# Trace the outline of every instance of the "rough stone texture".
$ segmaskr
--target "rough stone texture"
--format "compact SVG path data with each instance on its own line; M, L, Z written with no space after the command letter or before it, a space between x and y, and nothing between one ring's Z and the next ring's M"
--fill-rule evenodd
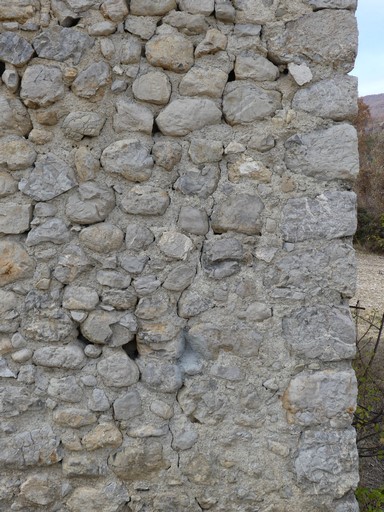
M347 303L356 288L355 263L351 238L356 226L353 184L357 169L356 133L349 123L356 112L356 79L347 75L356 55L355 0L0 0L0 61L4 62L0 91L0 510L27 512L299 512L358 512L354 491L358 479L355 434L349 427L356 400L356 383L350 364L355 352L355 334Z

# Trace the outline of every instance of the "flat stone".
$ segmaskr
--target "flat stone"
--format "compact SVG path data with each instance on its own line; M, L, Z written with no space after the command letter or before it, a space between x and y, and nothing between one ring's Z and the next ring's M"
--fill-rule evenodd
M116 103L116 108L117 112L113 117L113 128L116 133L129 132L142 132L150 135L152 133L153 127L154 116L151 110L144 106L132 101L121 98Z
M182 171L181 175L175 183L174 188L182 193L186 195L195 195L201 198L209 198L217 188L220 176L220 171L217 165L206 165L201 169L197 167L186 167L186 169Z
M35 166L29 177L21 180L19 184L19 189L25 194L37 201L47 201L54 198L75 187L76 183L75 176L72 168L63 160L52 153L39 155L36 161Z
M201 14L205 16L209 16L213 12L214 8L214 0L179 0L179 8L193 14Z
M135 390L126 393L115 400L113 404L114 418L120 421L126 421L131 419L142 414L143 412L142 404L140 396L138 392Z
M239 194L224 200L215 206L212 216L211 221L212 228L215 233L223 233L229 231L233 231L251 235L260 233L261 223L260 216L264 208L264 204L258 196L247 194Z
M348 9L355 10L357 6L357 0L309 0L309 4L316 9Z
M10 241L0 241L0 287L8 284L31 276L33 273L35 265L34 261L20 244Z
M160 239L158 244L160 249L167 257L181 260L185 260L193 247L193 243L189 237L180 233L176 232L168 231L170 232L164 232Z
M171 291L175 291L179 292L190 286L196 274L196 268L192 266L184 264L181 264L172 269L163 283L163 287Z
M140 37L140 38L144 40L148 40L155 34L157 27L158 17L154 16L151 17L147 16L137 16L129 15L125 22L125 30L130 33Z
M226 87L223 102L223 110L225 118L230 125L249 123L266 118L274 114L277 109L281 108L281 96L279 92L275 91L267 91L251 83L239 82L235 81L229 83Z
M99 298L98 294L94 288L83 286L67 286L64 291L62 303L63 307L67 309L74 310L93 310L99 302Z
M194 66L183 78L180 83L179 90L180 94L184 96L206 96L214 98L221 98L228 79L228 74L220 69L211 67L202 67Z
M118 350L104 356L97 365L97 371L105 385L119 388L131 386L139 380L139 370L136 364L127 356L123 350Z
M241 368L231 365L222 365L215 363L211 368L210 373L214 376L226 380L233 382L239 381L244 379L244 373Z
M80 453L73 453L65 454L63 458L62 467L63 477L99 477L107 473L106 463L100 459L97 455L84 452Z
M14 193L18 190L18 182L8 173L4 171L0 171L0 198L7 197L8 195L12 195Z
M34 365L52 368L78 369L83 367L86 359L83 350L76 344L70 344L62 347L47 347L39 348L34 351L33 359Z
M142 382L151 389L166 393L174 393L182 387L183 383L183 373L177 365L163 361L159 361L159 362L147 360L146 362L137 360L142 364L140 366Z
M71 237L70 233L65 223L62 219L56 218L52 218L41 224L35 227L29 232L25 243L28 246L33 246L37 245L41 243L48 242L53 243L59 245L69 242Z
M124 289L128 288L131 282L131 277L127 275L117 271L111 270L101 270L97 272L96 278L98 283L104 286L113 288Z
M124 486L113 482L106 485L81 486L76 488L66 502L66 505L71 512L92 512L100 508L105 512L116 512L130 500L130 498Z
M69 377L55 378L51 378L49 382L48 390L47 391L49 396L50 396L56 400L61 401L72 403L76 403L81 401L83 397L83 391L81 387L74 376L67 376Z
M100 10L104 17L105 17L116 23L124 21L129 12L126 0L104 0L100 7Z
M159 188L147 186L136 186L131 188L129 192L125 194L121 202L121 208L127 213L135 215L163 215L169 206L169 197L167 192Z
M111 213L115 206L115 195L113 190L108 186L91 181L88 181L81 184L75 192L67 200L65 212L70 221L81 224L91 224L102 221Z
M153 275L147 275L149 276L144 276L136 278L133 283L133 286L136 292L139 297L144 297L150 295L160 287L161 281Z
M176 0L131 0L130 11L131 9L131 14L141 16L162 16L166 14L173 9L177 8Z
M50 29L42 31L33 41L33 45L38 57L62 62L72 57L74 65L78 65L85 51L93 47L94 40L86 34L75 29L62 27L57 25Z
M72 428L80 428L84 426L91 425L97 421L97 416L91 412L85 409L75 408L68 408L55 411L53 415L53 421L59 425Z
M88 450L92 451L100 448L109 447L118 447L122 444L123 438L121 433L119 429L112 423L103 423L105 424L100 424L95 427L85 435L82 439L82 445Z
M20 97L28 108L35 108L46 107L63 98L65 92L62 71L57 67L37 64L27 67L23 75L21 83Z
M37 310L37 308L30 309L28 312L23 315L22 322L22 334L28 339L40 342L57 342L66 341L76 334L75 327L72 320L66 312L59 308L53 308L51 305L51 308Z
M123 231L115 225L104 222L103 223L99 223L86 228L81 231L79 237L79 241L87 248L100 253L107 253L118 250L123 243L124 235Z
M121 253L119 256L119 263L122 268L128 272L132 274L140 274L144 269L150 258L145 254L137 256L131 255L127 253Z
M20 487L20 497L24 500L35 505L45 506L51 504L57 497L57 486L45 476L32 475L25 480Z
M197 235L204 235L208 232L209 228L208 216L207 216L206 212L198 208L187 206L181 208L178 219L178 226L184 231Z
M186 35L195 35L204 33L208 30L208 25L204 15L198 14L191 14L186 12L173 10L169 13L163 18L163 22L175 28L180 32Z
M78 97L89 99L96 97L97 93L102 94L104 89L110 81L111 77L111 71L109 65L103 61L99 61L91 64L81 72L79 74L72 84L72 90Z
M12 203L4 203L0 205L0 233L7 234L17 234L22 233L29 230L31 217L32 217L32 205L25 204L25 205L18 204Z
M168 103L172 91L171 84L166 74L159 71L153 71L140 76L133 82L132 89L135 98L142 101L146 101L158 105L163 105Z
M166 34L154 36L146 45L146 57L149 63L153 66L158 67L178 73L183 73L189 70L194 65L194 48L192 42L182 35L177 33L173 33L169 34Z
M275 81L279 76L279 69L270 61L266 58L260 55L255 55L254 53L250 54L240 55L236 58L235 69L234 69L237 80L248 79L252 79L258 81Z
M300 87L312 81L313 75L311 69L305 63L297 64L292 62L288 64L288 69L291 75L295 81Z
M295 95L292 102L292 108L302 110L310 114L326 118L330 118L338 121L350 118L357 114L357 99L358 95L357 86L357 78L352 76L342 76L320 81L308 87L300 89Z
M92 36L107 36L112 34L117 31L116 30L116 24L108 20L105 21L99 22L91 25L88 29L88 34Z
M284 240L295 242L307 240L325 239L327 240L344 237L352 236L356 230L356 196L353 192L343 191L330 191L320 195L313 199L307 197L289 199L283 209L282 219L282 232Z
M101 2L100 0L66 0L67 3L70 8L71 9L77 13L86 11L89 9L94 8L98 8Z
M182 149L179 143L172 141L157 141L152 148L152 154L155 161L155 164L163 168L168 171L170 171L180 162L182 155Z
M26 169L32 166L36 159L37 155L32 143L22 137L14 135L10 135L0 139L0 165L4 166L11 171L22 170Z
M152 174L153 160L149 153L149 149L139 139L125 139L110 144L103 152L101 158L101 162L105 170L112 173L120 174L129 181L140 182L148 180Z
M28 62L32 57L34 51L32 47L27 40L21 37L17 34L18 33L5 31L0 36L0 59L5 62L12 64L16 66L22 66L28 63Z
M233 23L236 18L236 11L231 2L229 2L226 0L220 0L220 2L215 1L215 17L220 21L226 23Z
M64 120L62 126L64 133L67 137L77 141L80 141L84 136L91 137L95 137L99 135L105 123L105 117L99 115L99 114L91 112L71 112Z
M111 305L118 310L127 310L135 308L138 298L133 288L129 286L129 288L122 290L107 290L102 294L103 304Z

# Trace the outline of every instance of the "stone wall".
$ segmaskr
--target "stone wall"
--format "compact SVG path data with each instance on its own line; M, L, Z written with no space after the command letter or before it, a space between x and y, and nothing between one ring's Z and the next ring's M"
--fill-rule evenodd
M356 228L355 197L351 185L358 169L356 132L348 122L356 112L356 79L347 75L354 65L357 35L353 0L0 0L1 113L0 118L0 378L0 510L5 511L96 512L357 512L353 491L358 480L355 434L350 426L357 386L350 362L354 355L354 330L347 302L354 292L355 268L351 238Z

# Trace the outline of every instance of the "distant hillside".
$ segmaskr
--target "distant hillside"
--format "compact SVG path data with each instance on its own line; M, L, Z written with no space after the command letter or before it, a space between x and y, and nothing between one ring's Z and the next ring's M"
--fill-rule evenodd
M369 95L363 97L364 102L370 107L370 111L373 123L375 126L379 125L384 122L384 94L377 94L375 95Z

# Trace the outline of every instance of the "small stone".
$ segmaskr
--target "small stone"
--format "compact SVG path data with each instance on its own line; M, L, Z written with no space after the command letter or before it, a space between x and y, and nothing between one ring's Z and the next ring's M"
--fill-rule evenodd
M81 224L91 224L102 221L111 213L115 206L115 196L113 190L108 186L91 181L88 181L81 184L75 192L68 199L66 205L66 214L70 221Z
M64 120L62 127L64 133L67 137L77 141L80 141L84 136L91 137L95 137L99 135L105 123L105 118L96 113L88 112L71 112Z
M174 414L173 407L160 400L156 400L151 402L150 406L150 410L155 414L160 417L167 420L171 418Z
M44 125L49 126L53 126L57 124L58 120L58 114L56 110L46 110L42 111L38 111L35 113L37 121L41 124Z
M47 391L49 396L50 396L56 400L61 401L73 403L80 402L83 396L83 392L82 388L78 384L76 378L73 376L67 376L69 377L58 378L54 378L50 379L49 385Z
M0 198L1 198L5 197L14 193L18 190L18 183L11 175L4 171L0 171Z
M78 97L89 99L94 98L98 93L98 97L103 94L103 90L109 82L111 77L111 73L109 65L103 61L99 61L91 64L81 72L79 74L72 85L72 90Z
M25 194L37 201L47 201L60 195L76 186L75 176L71 167L64 161L52 153L39 155L36 161L35 166L29 177L21 180L19 184L19 189Z
M125 19L128 14L128 8L126 0L104 0L100 7L100 10L103 16L109 19L114 22L121 22Z
M231 2L227 0L220 0L219 2L216 0L215 5L215 17L220 21L224 23L234 23L236 16L236 11Z
M129 35L128 35L127 39L123 41L120 50L120 60L121 64L126 64L124 65L132 64L136 64L140 62L142 51L142 44L139 38Z
M125 194L121 202L121 208L127 213L135 215L163 215L168 208L170 200L167 192L164 189L147 186L136 186L131 188L129 192Z
M148 180L152 174L153 160L149 154L149 150L139 139L125 139L113 143L104 150L101 157L101 162L104 168L107 172L116 173L131 181L140 182Z
M17 234L22 233L29 230L29 227L32 214L32 205L23 205L12 203L4 203L0 205L0 233L7 234Z
M53 421L59 425L72 428L78 428L92 424L97 421L97 416L85 409L68 408L64 409L58 410L53 413Z
M130 288L123 290L113 290L113 289L105 291L102 295L103 303L104 304L113 306L116 310L127 310L132 309L136 306L137 302L137 296L134 292L132 288Z
M85 357L82 349L77 344L71 344L61 347L48 347L40 348L34 351L33 360L34 364L50 368L55 368L78 369L83 367L85 363Z
M197 235L204 235L208 232L209 228L208 216L205 211L193 207L187 206L183 206L180 211L178 221L178 226L184 231Z
M136 79L133 83L132 88L133 93L136 99L149 102L158 105L163 105L168 103L171 93L171 84L166 74L158 71L154 71L145 74Z
M204 16L200 14L191 14L186 12L174 10L169 13L163 18L163 23L171 26L175 28L180 32L186 35L195 35L204 33L208 30L208 25Z
M155 34L157 27L158 17L141 16L135 16L129 15L125 22L125 30L131 34L139 37L144 40L148 40Z
M161 283L155 276L145 276L134 279L133 286L138 296L142 297L150 295L160 287Z
M33 260L21 245L15 242L7 241L0 241L0 287L16 281L33 275L33 271L35 265Z
M257 151L264 152L268 151L274 147L275 147L276 143L275 138L271 135L267 135L263 134L257 134L253 135L249 141L248 146L252 149L256 149Z
M192 241L187 236L180 233L174 232L164 232L159 241L159 247L162 252L168 257L181 260L185 260L192 249L193 245Z
M215 363L211 368L210 373L214 376L225 380L232 381L239 381L244 379L244 373L240 368L236 366L226 365L222 365Z
M62 250L58 259L58 263L53 272L54 277L63 284L68 284L78 277L81 273L87 270L91 267L90 262L82 248L76 245L70 245Z
M206 96L214 98L221 98L228 79L228 74L220 69L194 66L183 78L180 83L179 90L180 94L184 96Z
M88 406L91 411L100 412L105 412L110 408L110 404L108 398L103 390L98 388L92 390L91 397L88 402ZM102 351L101 348L93 345L89 345L86 347L92 347L97 350L98 354L97 357L99 357ZM92 356L87 354L89 358Z
M99 508L105 512L116 512L123 507L131 500L124 486L113 482L100 486L93 485L88 487L82 486L75 489L66 503L66 505L71 512L92 512Z
M89 36L75 29L62 27L57 25L40 33L33 41L33 45L38 57L62 62L72 57L74 65L78 65L85 51L93 47L94 41Z
M25 348L15 352L11 355L12 360L17 363L21 364L26 362L31 359L33 355L33 351L30 349Z
M227 45L227 38L219 29L212 28L207 31L205 37L203 41L197 45L195 52L195 57L198 58L204 55L210 54L214 54L218 52L226 49Z
M2 357L0 357L0 377L3 378L16 378L17 377L15 373L9 369L6 359Z
M132 101L121 98L116 102L116 108L117 112L113 117L113 128L116 133L129 132L142 132L149 135L152 133L154 117L152 111L146 107Z
M173 101L170 105L165 108L156 119L157 124L160 130L164 135L175 136L183 136L188 134L189 132L203 128L204 126L221 123L221 112L212 100L202 99L182 99Z
M192 266L181 264L174 268L168 275L166 279L163 284L163 287L171 291L175 291L180 292L186 288L192 283L196 273L196 269Z
M28 63L28 61L32 58L34 51L32 47L27 40L21 37L17 34L18 33L5 31L0 36L0 59L5 62L12 64L16 66L22 66Z
M195 291L190 289L183 292L179 300L178 305L178 315L183 318L191 318L198 315L212 307L212 302L205 298Z
M100 169L100 164L98 158L94 157L90 150L84 146L82 146L76 150L75 154L75 158L76 176L79 182L89 181L95 179L97 174Z
M298 65L292 62L288 64L288 69L295 81L299 86L301 86L311 81L313 77L313 75L309 67L304 63Z
M107 36L112 34L117 31L116 30L116 26L113 22L109 21L103 21L91 25L88 29L88 34L92 36Z
M135 390L126 393L115 400L113 404L114 418L120 421L126 421L131 419L142 414L143 412L141 400L139 393Z
M99 301L99 296L95 289L89 287L79 286L67 286L64 292L62 304L64 308L74 310L91 310L95 308Z
M114 225L104 222L86 228L81 231L79 237L80 242L89 249L97 252L106 253L119 249L122 244L124 237L124 235L121 229Z
M6 69L1 76L1 78L4 84L10 92L14 93L18 90L20 82L20 79L18 74L16 70L14 69Z
M43 476L32 475L25 480L20 487L20 496L29 503L39 506L46 506L52 503L56 498L55 494L57 490L55 487L54 483L49 481L47 477Z
M221 160L223 152L223 145L221 141L210 140L202 139L192 139L189 150L189 154L193 163L198 164L213 162L218 162Z
M234 197L229 198L216 205L213 212L211 222L214 233L223 233L229 231L234 231L250 235L260 233L261 222L260 215L264 208L264 204L258 196L247 194L239 194Z
M105 355L97 365L97 371L105 385L119 388L122 387L127 387L136 383L139 379L139 370L135 362L130 359L122 349Z
M109 270L99 270L96 277L98 283L104 286L113 288L124 289L128 288L131 282L131 277L127 275L117 271Z
M271 307L266 304L259 302L254 302L249 305L245 313L245 316L248 321L261 322L267 319L272 317L272 311Z
M177 142L171 141L159 141L154 144L152 150L152 154L156 164L157 165L164 168L165 170L170 171L180 162L182 154L182 150L181 146Z
M152 361L144 362L142 360L140 368L142 373L142 382L152 389L166 393L174 393L180 389L183 383L183 375L180 369L177 365L166 362L156 362Z
M32 166L36 159L37 155L31 142L15 135L9 135L11 136L4 137L0 139L0 165L3 165L11 171L22 170Z
M245 156L232 164L228 164L228 179L232 182L237 183L243 179L246 178L254 180L260 183L271 183L272 173L262 162L254 160L250 157Z
M274 64L264 57L260 55L248 54L241 55L236 58L235 71L236 79L240 80L245 79L252 79L258 81L275 81L279 76L279 69Z
M122 443L123 439L122 435L120 431L114 424L110 423L105 423L96 426L82 438L82 444L86 450L90 450L90 451L106 447L119 447Z
M130 10L133 15L144 16L162 16L171 10L177 8L176 0L156 0L155 2L152 0L131 0Z
M50 242L58 245L69 242L70 238L70 234L68 229L66 225L62 219L56 218L52 218L34 228L29 232L25 243L28 246L34 246L44 242Z
M53 139L53 135L52 132L46 130L38 129L34 128L29 134L28 138L31 142L39 145L43 145L49 142Z
M145 250L154 240L154 236L151 230L144 226L137 224L133 223L128 225L126 232L126 237L125 237L127 249L135 251Z
M193 14L201 14L205 16L209 16L213 12L214 8L214 0L179 0L179 8Z
M0 117L0 136L7 136L11 133L18 135L22 135L27 136L32 129L31 121L27 109L19 99L15 98L8 98L4 95L0 95L0 106L2 114Z
M166 34L154 36L146 45L146 58L152 66L158 67L179 73L183 73L189 70L194 65L194 50L192 42L180 34L170 33L172 34Z
M149 259L148 255L135 256L125 253L119 254L119 263L122 268L128 272L134 274L140 274L144 269Z
M61 70L57 67L37 64L29 66L25 71L21 83L20 97L28 108L33 108L46 107L56 102L64 97L64 89L63 76Z

